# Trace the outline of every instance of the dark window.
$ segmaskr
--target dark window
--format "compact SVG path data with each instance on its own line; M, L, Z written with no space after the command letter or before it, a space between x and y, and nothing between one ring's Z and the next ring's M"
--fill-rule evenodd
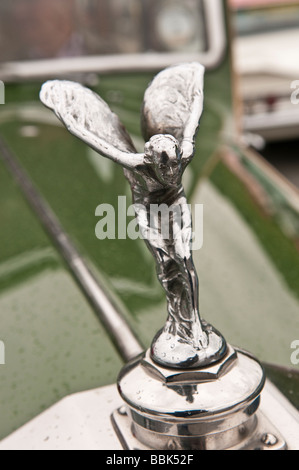
M204 22L203 2L198 0L27 0L0 0L0 23L1 61L24 60L34 60L50 58L119 53L137 53L149 51L168 52L203 52L207 49Z

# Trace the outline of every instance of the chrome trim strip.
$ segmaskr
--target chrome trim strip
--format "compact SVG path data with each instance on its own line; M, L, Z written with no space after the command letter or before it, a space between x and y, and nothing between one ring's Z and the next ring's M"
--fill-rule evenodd
M69 237L64 231L55 215L35 187L30 178L20 164L17 159L9 149L0 136L0 157L21 189L23 194L31 207L39 219L42 225L62 256L82 291L89 301L98 317L106 329L121 356L124 361L128 361L143 351L143 348L124 317L120 309L108 295L105 288L101 285L89 268L86 262L78 252Z
M176 63L198 61L208 69L213 68L218 66L222 59L226 48L226 40L225 21L222 0L203 0L205 10L207 19L207 26L209 50L203 53L153 53L123 54L104 56L95 56L72 58L55 59L35 61L9 62L0 65L0 79L7 82L34 79L49 79L79 73L102 73L127 72L138 71L142 72L159 70Z

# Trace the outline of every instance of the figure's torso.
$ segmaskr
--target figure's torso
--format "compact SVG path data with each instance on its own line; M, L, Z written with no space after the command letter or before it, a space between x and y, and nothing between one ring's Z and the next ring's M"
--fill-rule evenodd
M124 168L124 174L130 185L133 197L133 202L147 206L151 204L163 204L172 205L179 194L183 193L183 188L181 183L182 175L180 174L176 185L171 186L162 184L157 178L155 174L148 165L144 165L139 172L137 167L134 172Z

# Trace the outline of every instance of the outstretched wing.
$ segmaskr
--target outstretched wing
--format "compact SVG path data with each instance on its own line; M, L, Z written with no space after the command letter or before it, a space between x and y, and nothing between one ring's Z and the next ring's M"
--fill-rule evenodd
M145 93L142 112L141 120L143 135L146 141L156 134L169 134L175 137L181 145L183 153L183 158L187 160L192 158L194 151L194 142L203 109L203 94L204 68L200 63L193 62L170 67L164 70L157 75L149 86Z
M42 88L40 94L40 98L44 105L53 110L57 116L65 125L70 132L82 140L99 153L121 164L125 167L131 169L141 162L141 155L138 155L131 138L115 113L112 112L106 102L100 98L97 94L77 83L66 81L53 80L45 83Z

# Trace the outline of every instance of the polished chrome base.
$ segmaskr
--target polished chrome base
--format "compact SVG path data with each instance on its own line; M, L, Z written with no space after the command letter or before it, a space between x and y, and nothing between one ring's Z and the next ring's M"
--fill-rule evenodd
M169 332L170 328L167 322L165 328L158 332L154 338L151 347L151 357L155 363L161 365L166 368L177 369L197 369L219 361L227 354L227 345L225 340L221 334L212 326L202 320L201 324L207 345L203 347L200 343L200 336L196 342L192 341L188 341L178 335L174 335ZM193 324L190 330L194 329L195 337L199 329L197 324Z
M243 434L240 444L233 447L228 447L224 450L287 450L285 441L276 428L266 419L260 411L256 412L257 425L253 433L244 436L244 432L242 428L236 430L237 433ZM125 450L153 450L162 449L159 447L150 447L144 444L136 437L132 431L132 420L125 407L121 407L112 414L112 423L119 439L122 445ZM218 450L218 443L223 436L215 434L211 434L205 438L203 435L198 438L198 445L187 450ZM174 437L170 436L163 450L186 450L184 447L178 447Z
M211 366L193 370L179 371L158 366L151 358L148 351L124 367L118 381L119 392L126 405L113 414L113 424L125 449L187 450L262 449L285 449L285 442L279 433L261 414L257 412L265 379L264 372L259 362L247 353L228 346L227 354L222 360Z

